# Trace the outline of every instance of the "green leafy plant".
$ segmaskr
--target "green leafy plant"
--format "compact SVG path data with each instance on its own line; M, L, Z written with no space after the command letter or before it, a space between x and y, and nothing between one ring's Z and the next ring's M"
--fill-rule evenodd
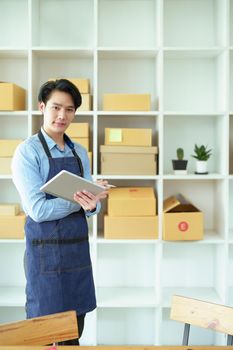
M207 146L208 148L207 144L205 147L204 145L198 146L196 143L194 149L195 154L191 156L198 160L203 161L207 161L211 155L211 153L212 149L208 149Z
M184 156L184 152L183 148L177 148L176 152L177 156L178 161L179 160L183 160Z

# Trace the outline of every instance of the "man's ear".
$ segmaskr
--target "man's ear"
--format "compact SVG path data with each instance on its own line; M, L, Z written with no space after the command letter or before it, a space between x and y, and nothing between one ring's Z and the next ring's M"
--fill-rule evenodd
M43 113L44 113L45 107L45 103L43 102L39 102L38 105L38 109Z

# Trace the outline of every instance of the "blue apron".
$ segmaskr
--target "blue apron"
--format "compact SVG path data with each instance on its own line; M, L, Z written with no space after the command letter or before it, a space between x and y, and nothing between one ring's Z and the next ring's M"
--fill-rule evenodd
M96 308L96 302L94 285L90 255L88 237L88 227L84 211L82 208L77 212L75 212L61 219L37 223L28 216L26 222L25 228L26 238L26 265L27 263L26 276L27 281L26 288L26 308L27 318L36 317L69 310L76 310L78 315L84 314ZM52 158L49 149L42 133L39 131L38 136L49 159L49 172L47 181L64 169L83 177L83 170L81 161L74 149L73 144L65 134L64 139L73 152L74 157ZM45 198L50 199L55 198L47 193Z

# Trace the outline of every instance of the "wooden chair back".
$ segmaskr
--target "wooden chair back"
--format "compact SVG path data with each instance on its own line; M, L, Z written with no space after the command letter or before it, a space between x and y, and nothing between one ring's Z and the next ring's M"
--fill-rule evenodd
M77 317L75 311L68 311L66 312L58 313L50 315L29 319L12 323L0 324L0 345L46 345L66 340L78 338L79 337L78 332Z
M172 298L170 318L173 320L179 321L185 323L185 327L183 339L183 345L188 345L188 342L190 325L193 325L208 329L210 329L227 334L228 336L228 345L232 345L233 341L233 308L226 306L204 301L186 297L176 295Z

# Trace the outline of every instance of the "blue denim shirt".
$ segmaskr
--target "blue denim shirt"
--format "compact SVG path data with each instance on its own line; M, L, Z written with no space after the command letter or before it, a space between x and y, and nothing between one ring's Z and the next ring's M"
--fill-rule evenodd
M18 146L14 154L12 162L12 167L13 181L20 195L23 209L26 215L29 215L34 221L39 222L55 220L62 218L80 209L80 205L60 198L46 200L45 193L40 191L40 187L46 182L49 170L49 164L47 156L37 135L37 134L30 137ZM53 158L58 157L73 157L73 153L66 143L64 150L60 149L53 139L48 136L42 128L41 130L44 136L51 154ZM75 147L75 150L81 159L84 171L84 177L90 180L92 180L90 169L90 164L86 150L79 143L74 143ZM98 201L96 211L92 212L86 212L87 217L93 215L100 211L100 203Z

